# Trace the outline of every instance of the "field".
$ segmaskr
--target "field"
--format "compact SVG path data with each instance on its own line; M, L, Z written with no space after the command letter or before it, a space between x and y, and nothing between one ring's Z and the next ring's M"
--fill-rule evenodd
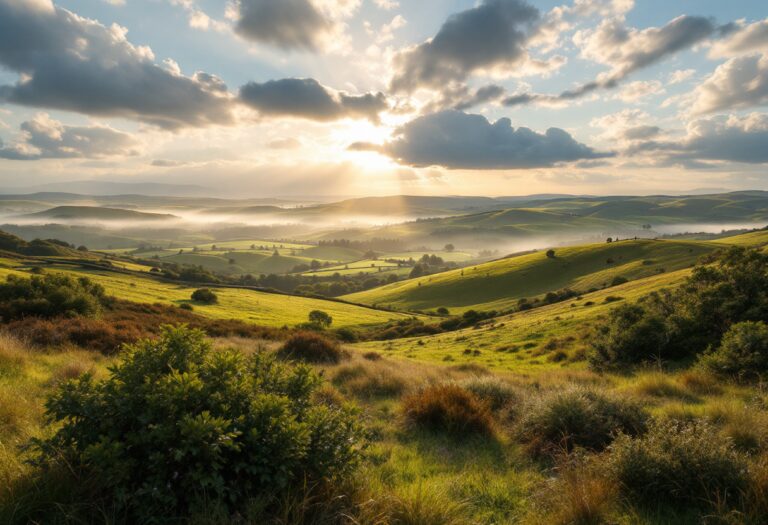
M431 276L401 282L346 296L350 301L406 310L426 310L444 307L456 313L474 309L502 311L514 307L521 298L533 299L551 291L568 288L581 293L608 286L617 278L632 280L652 276L661 272L670 272L691 266L700 257L715 250L720 246L702 242L679 241L628 240L617 242L560 248L556 249L554 257L548 257L544 251L512 257Z
M126 275L108 271L84 269L73 269L62 266L53 268L57 271L77 276L86 276L103 286L109 294L118 298L140 303L183 304L193 304L196 312L208 317L220 319L236 319L267 326L293 326L307 321L309 312L313 310L323 310L334 318L334 327L357 327L382 323L392 319L402 319L411 317L403 314L387 312L340 302L230 288L220 288L215 290L220 302L215 305L205 305L192 303L190 297L195 288L160 281L152 278L135 275ZM21 271L0 268L0 277L13 273L24 275Z

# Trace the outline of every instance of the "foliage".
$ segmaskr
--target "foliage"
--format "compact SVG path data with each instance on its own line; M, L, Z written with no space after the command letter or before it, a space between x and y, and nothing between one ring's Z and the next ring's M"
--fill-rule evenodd
M435 432L445 432L456 437L463 437L471 435L493 435L493 423L489 406L467 390L455 384L438 384L424 387L419 391L405 397L402 405L404 414L407 421L416 426Z
M308 317L310 324L317 326L323 329L330 327L334 319L327 313L323 311L319 310L314 310L309 313Z
M518 435L521 440L529 445L532 451L538 454L581 447L593 450L601 450L609 444L619 431L633 436L640 434L646 429L647 417L640 404L589 388L581 387L571 387L565 389L553 390L531 398L523 409L518 425Z
M13 275L8 276L5 283L0 284L0 318L5 321L31 316L48 318L58 316L97 316L101 311L103 305L107 300L103 287L84 277L76 279L62 274L34 275L28 279Z
M747 467L745 459L737 453L730 442L719 435L711 425L701 421L679 422L671 420L664 420L653 423L645 435L635 438L625 435L619 437L612 446L606 467L618 481L623 492L635 502L655 507L661 504L674 505L677 509L684 505L701 508L716 500L735 499L747 483Z
M293 360L319 364L326 363L335 364L340 362L344 356L344 353L337 342L328 338L321 334L309 331L302 331L294 334L283 345L278 352L278 356L283 359Z
M497 410L517 400L518 396L518 392L507 382L495 376L474 376L459 382L460 386L471 392L479 399L487 403L493 410Z
M625 305L613 311L607 323L599 329L593 345L591 361L594 366L605 367L638 363L658 359L678 359L699 355L709 347L717 347L722 337L733 324L745 321L757 321L768 318L768 253L732 246L720 256L715 264L698 265L682 286L675 290L653 293L634 305Z
M218 298L216 294L211 290L207 288L202 288L194 291L191 296L191 300L204 304L214 304L218 303Z
M321 380L306 366L287 367L258 352L247 359L237 351L213 352L202 332L182 327L166 327L158 340L144 340L127 349L119 362L110 369L110 377L99 383L89 375L61 386L47 402L47 414L60 428L51 438L35 442L40 465L68 464L85 470L99 480L105 494L129 515L140 521L185 516L211 500L233 512L243 508L253 497L267 503L299 484L324 478L338 478L347 475L357 463L362 433L350 409L315 404L309 399Z
M761 321L755 322L747 321L740 323L734 324L725 334L719 347L715 350L702 355L699 362L705 369L715 374L740 380L762 380L768 373L768 325Z

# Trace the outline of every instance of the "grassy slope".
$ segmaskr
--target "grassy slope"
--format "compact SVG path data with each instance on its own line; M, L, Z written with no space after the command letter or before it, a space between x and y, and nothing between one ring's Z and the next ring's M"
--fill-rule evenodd
M471 308L504 310L514 306L521 297L532 298L553 290L569 287L575 290L584 291L594 288L601 288L619 276L629 279L639 279L657 274L660 270L671 271L691 266L701 255L712 251L718 247L705 242L637 240L561 248L556 250L556 258L547 258L543 251L496 261L445 273L406 281L346 296L351 301L414 310L430 309L444 306L457 313ZM607 263L611 259L615 262Z
M634 281L618 286L584 295L579 298L501 317L478 329L472 328L430 336L399 339L393 341L359 343L356 347L365 351L384 348L388 354L425 362L443 361L452 364L470 362L484 365L493 369L526 372L549 369L554 366L548 357L561 350L571 355L586 347L589 327L622 301L633 301L653 291L680 284L690 272L689 268ZM557 340L554 348L548 349L547 344L553 339ZM607 297L620 298L620 301L606 301ZM563 366L575 366L564 362ZM565 340L573 336L572 342ZM582 367L583 363L574 365Z
M221 288L216 291L219 301L218 305L194 305L195 311L204 316L220 319L237 319L265 326L291 326L307 321L309 312L316 309L322 310L330 314L334 320L333 327L373 325L386 322L391 319L405 318L406 315L380 311L348 304L325 300L266 293L250 290ZM190 297L195 288L138 276L120 274L107 271L64 268L56 268L59 271L79 276L85 275L104 286L108 294L127 300L142 303L182 304L190 302ZM11 273L24 274L15 270L0 267L0 279Z

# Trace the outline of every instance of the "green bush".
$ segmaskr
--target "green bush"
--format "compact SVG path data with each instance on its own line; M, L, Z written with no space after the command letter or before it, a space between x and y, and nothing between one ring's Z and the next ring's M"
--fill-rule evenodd
M322 364L335 364L340 362L345 356L344 352L337 342L317 333L309 331L302 331L296 333L289 338L280 349L276 355L282 359L301 361L309 363Z
M445 432L456 437L463 437L473 435L493 435L493 423L489 406L467 390L455 384L440 384L428 386L406 397L403 401L403 412L407 421L415 426L435 432Z
M0 318L5 322L26 317L39 317L48 318L60 316L80 316L95 317L101 312L103 304L107 301L103 287L84 277L76 279L62 274L53 273L25 278L9 274L4 283L0 284Z
M212 290L205 288L194 290L191 296L191 300L204 304L214 304L218 303L218 297Z
M768 373L768 325L761 321L757 322L748 321L733 325L725 334L719 347L715 350L704 354L699 361L700 365L714 374L739 380L760 380L765 378Z
M619 366L663 359L671 360L694 357L703 353L707 348L719 346L722 337L734 323L768 319L768 255L758 250L733 247L718 256L714 264L698 265L681 286L671 291L656 292L648 295L635 305L625 305L612 311L607 323L598 330L593 345L591 364L597 367Z
M622 435L613 444L606 465L609 472L619 481L622 492L635 503L655 507L667 504L677 509L684 505L690 507L705 507L715 501L732 501L737 499L747 482L747 464L744 458L735 451L733 445L725 439L709 423L692 421L686 422L664 420L652 424L646 434L638 438Z
M47 402L47 415L59 428L52 438L35 442L40 466L52 467L65 465L82 469L99 480L103 495L134 522L159 521L191 515L203 505L212 503L236 513L253 500L268 505L300 485L322 479L341 479L355 467L359 457L361 430L351 409L315 404L311 395L321 381L307 366L284 366L262 352L246 357L234 350L214 352L201 331L180 327L165 327L159 340L145 340L126 348L120 362L112 368L107 379L98 383L89 375L61 386Z
M625 399L583 387L571 387L563 390L553 390L531 398L522 409L518 425L518 434L521 440L530 446L532 452L539 454L563 450L572 450L575 446L593 450L601 450L609 444L619 432L637 436L645 430L647 422L647 415L639 404Z

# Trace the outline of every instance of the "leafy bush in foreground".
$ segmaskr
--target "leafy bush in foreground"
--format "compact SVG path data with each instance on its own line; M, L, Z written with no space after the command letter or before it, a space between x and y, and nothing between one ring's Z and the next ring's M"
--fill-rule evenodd
M340 362L344 356L344 352L340 347L337 342L317 333L308 331L303 331L293 334L284 344L278 352L278 356L283 359L294 360L310 363L322 364L324 363L335 364Z
M105 497L137 521L186 516L210 501L236 512L254 499L266 505L301 483L322 479L338 479L349 473L358 460L361 431L353 414L347 409L314 404L311 395L321 380L306 366L283 366L264 354L256 354L247 358L235 351L214 352L201 331L167 327L158 341L145 340L127 348L119 363L110 369L110 378L98 383L89 375L61 386L46 404L49 418L61 426L52 438L35 442L40 464L55 467L64 464L85 470L98 480Z
M476 434L483 435L493 435L493 423L489 406L467 390L455 384L441 384L428 386L415 393L408 396L403 400L403 411L406 418L410 423L428 430L448 433L458 437Z
M726 440L709 424L702 422L679 422L664 420L653 424L644 436L635 439L625 435L619 437L612 446L607 465L610 472L619 481L622 491L634 502L655 507L667 504L680 508L681 504L700 508L705 507L715 501L735 501L747 484L747 463L735 450L730 442Z
M716 350L703 355L700 359L700 364L707 370L715 374L740 380L758 380L764 378L768 372L768 326L763 322L748 322L734 324L723 337L721 344Z
M40 276L36 275L29 278L24 278L14 275L9 275L4 283L0 284L0 319L7 321L27 317L83 316L93 317L99 314L106 299L104 288L85 277L75 279L66 275L52 273Z
M642 433L646 429L647 417L640 404L588 388L572 387L567 389L550 391L532 398L523 409L518 425L519 438L529 445L534 453L545 453L557 450L572 450L575 446L595 450L600 450L607 446L619 432L634 435Z

